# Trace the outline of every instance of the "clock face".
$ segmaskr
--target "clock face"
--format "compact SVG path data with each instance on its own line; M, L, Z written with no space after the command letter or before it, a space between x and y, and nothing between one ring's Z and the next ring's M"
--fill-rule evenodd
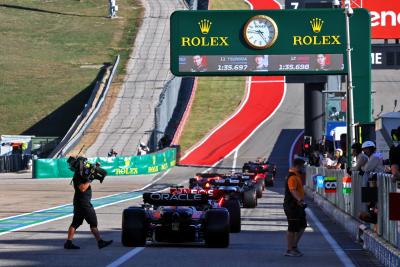
M276 40L278 35L278 31L276 23L269 17L263 15L259 15L253 17L249 19L244 28L243 33L244 38L248 45L253 48L258 49L262 49L270 47L274 44Z

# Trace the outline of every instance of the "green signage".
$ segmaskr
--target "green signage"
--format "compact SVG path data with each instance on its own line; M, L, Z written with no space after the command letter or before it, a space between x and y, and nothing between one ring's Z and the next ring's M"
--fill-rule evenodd
M176 75L192 75L195 71L197 76L206 75L263 75L267 72L272 75L293 73L297 74L346 73L345 47L346 41L344 13L340 10L325 10L279 10L203 11L175 11L171 17L171 70ZM318 65L318 54L327 54L327 67L321 69ZM257 69L263 59L264 69ZM198 60L202 60L200 68ZM257 55L265 56L261 59Z
M240 10L218 11L176 11L171 16L171 33L170 37L171 47L171 70L174 75L181 76L219 76L282 75L314 75L347 74L347 64L345 14L343 9L303 9L301 10ZM371 85L370 31L370 19L368 11L364 9L354 9L354 13L350 20L350 26L353 74L355 122L362 123L368 123L372 121Z
M158 153L139 156L102 157L88 158L88 161L92 163L100 162L102 168L106 170L109 176L134 175L141 175L157 173L168 169L176 165L176 148L170 148ZM67 178L73 176L73 172L70 170L65 158L59 159L42 159L34 160L33 165L33 178Z

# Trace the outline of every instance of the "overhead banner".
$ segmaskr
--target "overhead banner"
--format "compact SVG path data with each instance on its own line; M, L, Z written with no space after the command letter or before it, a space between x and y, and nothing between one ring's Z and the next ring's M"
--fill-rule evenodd
M176 165L176 148L170 148L157 153L139 156L103 157L87 158L90 163L100 162L102 168L106 170L109 176L140 175L152 174L167 170ZM60 159L38 159L33 161L33 167L32 178L69 178L73 176L73 172L69 168L66 157Z
M273 10L221 10L199 11L176 11L170 16L171 72L177 76L237 76L314 75L347 74L347 61L345 16L343 8L331 9ZM372 118L371 81L371 54L370 17L367 9L355 9L351 18L350 29L352 52L352 62L353 86L358 89L354 89L354 119L359 123L371 123Z
M204 76L221 75L238 76L261 75L342 74L347 73L345 18L343 10L333 9L308 9L304 10L253 10L217 11L176 11L171 16L171 71L178 76ZM351 19L368 25L369 17L367 11L359 8ZM367 27L358 31L360 35L352 38L365 38L361 36L369 36L369 29Z
M382 1L372 0L361 0L362 6L370 11L371 20L372 38L375 39L400 39L400 2L397 0L386 0Z

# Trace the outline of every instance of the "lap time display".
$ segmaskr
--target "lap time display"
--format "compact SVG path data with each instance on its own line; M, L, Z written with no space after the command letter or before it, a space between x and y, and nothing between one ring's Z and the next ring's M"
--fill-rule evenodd
M251 73L274 72L299 72L338 71L343 71L344 69L343 54L302 54L300 55L191 55L179 56L179 72L187 73L188 72L203 72L222 73L247 72Z

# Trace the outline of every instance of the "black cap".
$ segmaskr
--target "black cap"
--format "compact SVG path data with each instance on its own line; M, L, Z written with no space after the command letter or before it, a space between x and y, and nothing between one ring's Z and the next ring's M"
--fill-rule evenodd
M294 166L302 166L306 163L305 162L304 160L300 158L296 158L295 160L294 158L293 165Z
M352 149L361 150L362 146L360 143L353 143L353 145L351 147Z

